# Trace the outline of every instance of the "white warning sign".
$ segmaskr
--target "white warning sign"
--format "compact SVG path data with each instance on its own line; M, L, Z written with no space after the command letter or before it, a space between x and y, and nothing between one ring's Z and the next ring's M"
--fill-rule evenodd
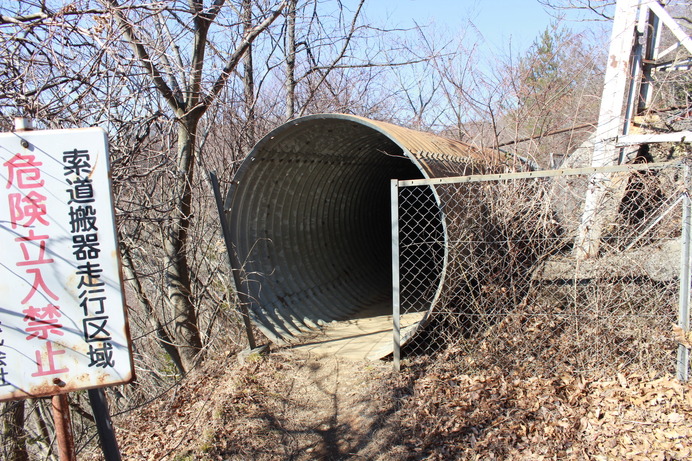
M101 128L71 130L33 131L0 134L0 298L0 400L42 396L127 382L134 377L120 272L110 183L107 136Z

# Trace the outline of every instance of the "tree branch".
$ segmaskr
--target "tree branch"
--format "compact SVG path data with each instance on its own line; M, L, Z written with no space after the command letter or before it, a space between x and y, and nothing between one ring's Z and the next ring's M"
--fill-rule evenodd
M0 24L22 24L30 22L46 19L50 17L47 13L35 13L29 15L12 17L10 16L0 15Z
M178 370L181 374L185 372L179 352L168 332L163 325L156 314L151 302L140 282L139 276L135 271L134 265L130 251L129 246L121 243L121 255L123 259L123 268L128 277L128 282L130 283L136 297L147 314L154 324L158 343L161 347L169 356Z
M267 29L279 16L283 10L287 5L287 1L283 1L264 21L249 31L228 59L221 73L207 96L201 101L202 107L201 109L203 113L222 91L233 72L237 67L242 57L257 36Z
M334 60L332 64L321 77L315 88L319 88L326 79L331 71L336 68L337 63L344 57L350 43L356 30L356 23L365 0L360 0L352 19L350 31L338 56ZM304 103L300 113L302 115L316 93L312 92Z
M163 97L176 113L185 110L184 103L176 98L174 93L165 80L151 58L146 48L136 35L133 27L124 16L121 11L121 7L116 0L101 0L111 7L114 16L123 29L126 40L131 44L135 54L140 62L145 68L156 88Z

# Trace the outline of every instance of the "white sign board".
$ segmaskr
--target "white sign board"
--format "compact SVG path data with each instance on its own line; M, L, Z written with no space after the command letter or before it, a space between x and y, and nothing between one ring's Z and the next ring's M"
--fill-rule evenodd
M32 131L0 134L0 400L43 396L128 382L134 377L117 248L110 181L106 133L100 127L74 130Z

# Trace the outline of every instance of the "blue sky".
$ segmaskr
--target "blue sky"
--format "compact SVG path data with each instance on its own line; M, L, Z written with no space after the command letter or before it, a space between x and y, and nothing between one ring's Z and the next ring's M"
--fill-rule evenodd
M543 6L536 0L368 0L365 4L365 14L371 20L384 23L390 27L413 27L416 22L421 25L433 24L438 28L447 28L450 33L466 28L469 22L473 23L482 38L481 42L491 50L508 50L510 40L514 51L525 51L533 42L537 35L543 31L558 12ZM588 28L598 27L600 23L577 21L581 18L575 10L562 11L567 15L565 25L576 31Z

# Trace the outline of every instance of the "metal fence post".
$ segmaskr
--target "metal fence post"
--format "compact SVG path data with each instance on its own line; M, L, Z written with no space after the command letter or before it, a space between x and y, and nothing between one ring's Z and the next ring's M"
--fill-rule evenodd
M690 300L691 272L690 270L691 262L690 258L692 254L692 204L687 189L684 194L683 201L682 232L681 266L680 279L680 295L678 324L686 335L689 331L689 304ZM679 344L677 354L677 378L681 381L686 382L689 378L689 350L684 344ZM684 175L686 187L689 179L689 166L685 165Z
M393 365L396 372L400 371L401 346L400 341L400 288L399 253L399 232L398 193L398 181L394 178L391 182L390 192L391 204L391 221L392 243L392 308L393 330Z
M117 442L115 433L110 415L106 398L104 388L88 389L88 394L94 417L96 424L104 458L107 461L121 461L121 456Z
M52 396L52 408L58 451L60 461L76 461L76 457L74 437L72 430L69 403L67 394L59 394Z

